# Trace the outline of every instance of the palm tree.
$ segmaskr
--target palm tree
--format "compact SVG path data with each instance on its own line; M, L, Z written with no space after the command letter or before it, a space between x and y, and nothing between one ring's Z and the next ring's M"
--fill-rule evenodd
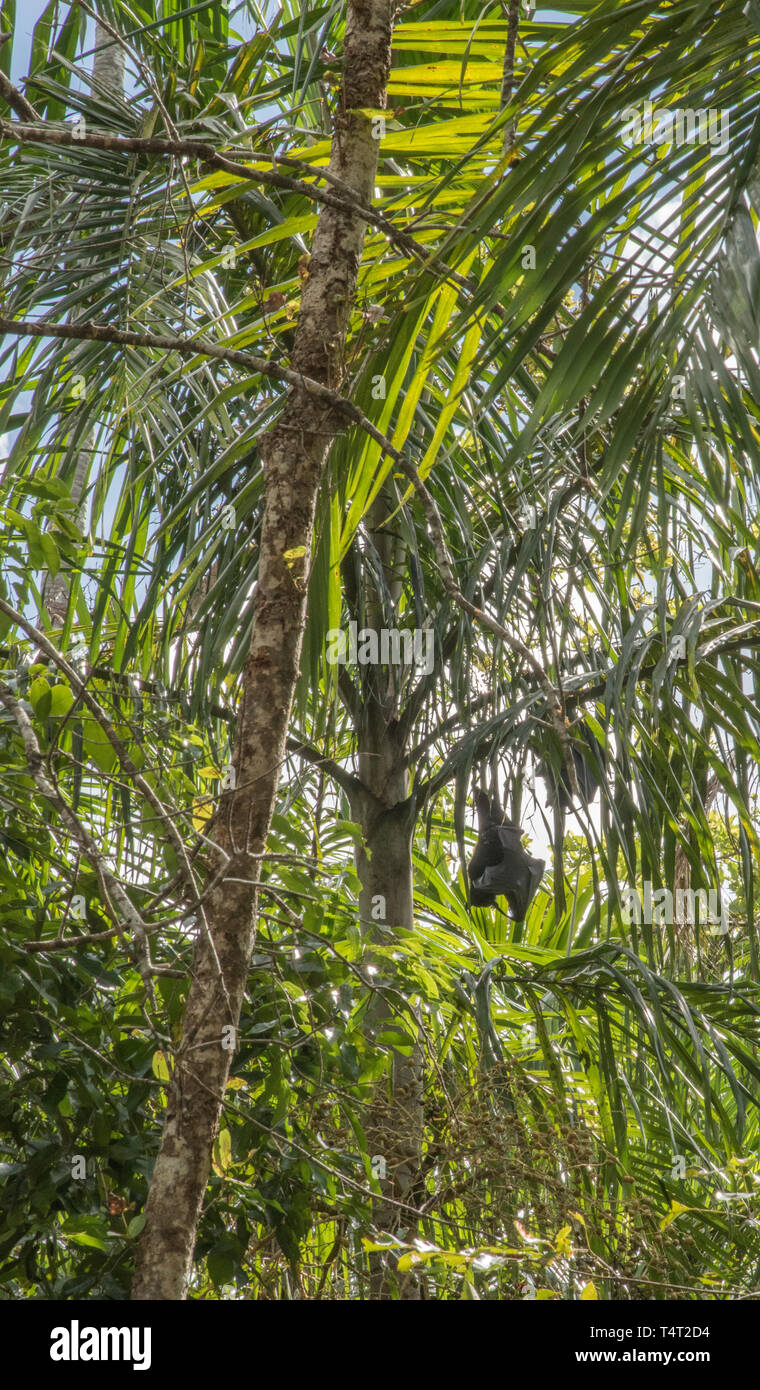
M421 1296L420 1268L466 1247L455 1278L474 1289L478 1245L501 1245L515 1205L493 1200L489 1241L477 1221L492 1141L510 1134L510 1193L537 1225L548 1288L570 1295L582 1277L624 1297L639 1277L656 1288L659 1250L635 1276L658 1220L679 1219L684 1180L701 1187L691 1220L708 1255L699 1271L681 1246L665 1278L718 1290L750 1278L752 1226L711 1210L715 1177L755 1132L757 943L753 904L755 712L757 399L755 83L759 35L737 2L648 15L605 3L573 23L525 21L515 5L484 18L433 4L395 27L387 113L364 101L362 187L349 177L350 53L338 13L283 11L276 24L245 9L249 38L230 31L225 8L137 25L121 4L97 7L127 56L129 102L108 101L70 80L86 38L81 8L72 6L52 45L41 20L23 96L35 115L4 126L10 168L2 240L13 271L2 321L10 366L3 399L12 439L5 479L7 558L21 590L4 610L15 643L34 602L56 653L83 639L122 745L134 751L137 707L151 729L142 788L122 761L103 814L93 785L116 768L96 711L54 739L85 822L123 838L120 871L134 898L168 892L167 915L203 916L162 1153L181 1143L191 1172L185 1212L168 1218L167 1164L157 1163L137 1293L173 1297L183 1290L231 1055L217 1035L238 1021L261 881L283 936L316 928L322 953L341 946L352 914L363 926L361 1018L355 1125L379 1229L400 1257L401 1296ZM465 874L453 888L446 867L466 858L466 807L474 776L506 790L513 820L534 803L524 777L538 757L569 776L567 723L580 717L605 749L600 812L577 818L589 845L575 869L558 798L552 814L553 875L522 927L466 910ZM715 800L734 818L748 913L712 951L679 923L624 922L623 891L643 883L710 888L719 878ZM267 840L288 723L292 776L280 779L280 815L313 821L315 871L344 869L336 901L267 860L260 876L219 860L251 825L251 855L290 850L281 822ZM326 634L351 623L374 630L432 632L434 669L329 663ZM315 303L338 264L323 239L348 222L359 286L334 290L336 325L308 345ZM572 1165L573 1102L585 1101L601 1161L578 1157L574 1197L594 1227L580 1256L560 1174ZM366 1254L344 1237L367 1222L347 1201L323 1240L348 1254L335 1288L362 1297ZM171 931L150 926L151 958L137 951L153 1034L167 1038L150 971L178 967ZM444 1057L462 1097L476 1077L472 1112L454 1139L436 1109ZM62 558L69 578L67 614L52 627L39 607L40 576ZM84 441L98 460L85 543L71 520ZM211 827L200 820L206 762L223 794ZM389 1297L393 1262L372 1251L371 1296ZM515 1257L497 1255L496 1296L515 1296ZM280 629L263 624L269 583L265 557L274 557ZM49 683L19 681L42 721L53 707ZM645 102L685 113L668 144ZM177 1139L178 1094L200 1087L188 1131ZM292 1263L303 1229L270 1218ZM624 1206L634 1189L649 1203L632 1238ZM358 828L322 848L335 815ZM136 859L123 825L141 809ZM329 388L303 398L294 370ZM160 700L177 742L161 750ZM717 1250L728 1229L737 1254L721 1265ZM507 1047L529 1019L536 1042ZM278 470L290 502L272 512ZM466 1143L487 1134L482 1168ZM359 892L344 862L355 844ZM21 538L36 569L22 573ZM221 979L230 997L209 1006Z

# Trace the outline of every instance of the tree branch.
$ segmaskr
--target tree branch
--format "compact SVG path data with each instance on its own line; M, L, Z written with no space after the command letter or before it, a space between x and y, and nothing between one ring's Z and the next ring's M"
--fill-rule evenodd
M30 953L68 951L81 946L113 939L117 933L115 927L110 930L96 933L83 934L75 937L58 938L54 940L27 941L23 943L22 949Z
M0 333L41 338L50 337L62 340L97 341L116 345L149 348L175 353L186 358L204 355L286 383L319 399L365 430L381 447L383 451L401 465L406 460L390 441L354 403L314 378L246 352L224 347L202 338L192 339L126 330L89 322L66 324L12 320L0 316Z
M121 767L152 808L165 831L178 857L182 870L182 878L193 893L197 891L185 844L174 823L173 818L153 789L137 768L111 722L107 713L91 693L76 671L41 630L31 623L24 615L0 598L0 612L9 618L31 638L66 677L77 694L103 731L118 757Z
M0 134L19 143L36 143L57 146L72 146L129 154L137 153L196 158L208 165L250 182L254 181L300 195L341 212L351 213L384 233L391 243L432 268L456 285L471 292L477 288L476 282L460 275L408 233L401 230L385 215L357 200L348 187L322 168L288 156L257 151L254 158L307 171L315 177L323 177L341 192L333 193L319 189L309 183L277 173L275 169L266 171L220 154L205 141L170 139L158 137L125 137L79 129L21 125L0 120ZM28 120L33 107L25 113Z
M23 120L34 121L40 120L40 115L34 107L27 99L9 80L0 70L0 96ZM1 36L5 38L9 36Z
M493 632L520 658L533 675L543 692L548 704L548 715L560 742L571 794L579 795L575 765L560 693L553 687L541 665L529 648L495 619L467 599L456 583L453 566L446 543L439 511L433 497L406 456L399 458L399 466L409 479L422 502L444 587L456 604L482 626Z
M368 794L364 784L355 775L348 772L332 759L321 754L318 750L311 746L289 737L286 742L286 746L289 751L301 757L307 762L325 771L346 793L349 797L353 797L361 793Z

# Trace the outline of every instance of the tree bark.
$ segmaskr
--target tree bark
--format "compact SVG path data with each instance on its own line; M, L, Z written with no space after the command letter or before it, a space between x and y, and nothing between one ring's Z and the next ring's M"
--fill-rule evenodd
M382 800L371 792L361 794L360 822L363 830L363 844L358 856L358 870L361 881L360 917L367 936L390 943L394 929L413 930L413 877L411 847L416 810L412 799L398 794L409 777L397 757L391 778L386 782ZM384 1233L406 1237L414 1226L413 1193L422 1157L424 1056L421 1045L416 1042L409 1056L394 1050L387 1083L375 1096L366 1119L366 1132L371 1157L384 1160L384 1176L379 1179L383 1197L375 1205L373 1221ZM397 1275L394 1256L375 1253L370 1256L370 1299L412 1301L420 1299L420 1283L415 1274ZM376 993L368 1008L366 1026L371 1037L393 1022L408 1027L407 1019L397 1017L391 1000ZM392 759L395 749L392 727L384 741ZM379 960L379 977L387 977L387 962ZM377 754L371 765L376 772L382 767ZM387 933L381 935L380 923Z
M93 60L93 84L94 96L103 95L98 90L99 85L110 88L123 100L125 77L125 53L123 48L103 26L97 19L95 41L96 45Z
M357 855L357 869L361 883L360 918L367 941L390 944L395 930L413 931L413 873L411 848L417 809L409 790L405 725L399 720L402 698L399 668L371 667L358 715L359 778L362 790L356 793L354 815L361 825L363 844ZM383 1196L374 1206L373 1223L384 1233L403 1236L415 1225L412 1197L421 1162L424 1058L421 1046L416 1043L409 1056L394 1050L386 1083L374 1097L367 1116L366 1131L371 1158L383 1160L385 1176L378 1178ZM393 500L383 490L371 511L372 541L383 568L386 586L395 619L401 590L400 572L405 560L405 548L386 528L394 509ZM415 1274L397 1275L395 1256L373 1253L370 1257L370 1300L419 1300L420 1284ZM392 998L375 993L367 1011L366 1028L370 1039L396 1021L403 1026L406 1020L395 1018ZM387 617L379 595L365 573L365 609L367 625L379 633ZM387 961L377 957L378 978L388 977ZM371 943L366 958L372 961Z
M232 1055L224 1029L237 1029L258 912L256 882L273 812L302 644L316 500L330 443L344 420L326 404L296 387L289 396L276 425L260 443L265 471L265 501L251 648L243 676L243 692L232 759L236 785L224 794L214 824L214 841L229 857L224 878L209 896L199 934L182 1032L168 1093L165 1123L146 1208L146 1221L137 1256L132 1299L182 1299L186 1294L198 1223ZM325 207L317 225L295 338L292 364L299 372L335 387L339 386L348 321L364 240L365 222L353 212ZM392 23L392 0L348 0L342 100L333 135L330 168L366 205L372 202L378 154L371 118L360 112L385 107Z

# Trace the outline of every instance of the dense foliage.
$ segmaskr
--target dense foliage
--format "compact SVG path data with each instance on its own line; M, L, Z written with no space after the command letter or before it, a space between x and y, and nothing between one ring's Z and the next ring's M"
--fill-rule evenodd
M197 1240L193 1298L365 1298L370 1251L390 1242L431 1298L732 1298L757 1290L760 1067L757 770L760 741L760 535L758 531L760 8L754 0L555 4L547 17L508 6L424 0L398 15L376 193L349 335L342 391L412 460L435 500L460 589L517 639L502 642L451 598L420 499L375 438L349 424L332 449L320 502L301 675L268 853L251 980ZM287 368L333 130L339 127L342 4L265 6L98 0L97 15L119 34L127 69L121 97L91 76L94 29L87 6L52 0L36 24L23 93L51 139L13 135L23 116L2 104L3 470L0 482L0 1003L0 1288L4 1297L126 1298L200 919L182 871L186 855L201 886L216 872L206 833L225 778L251 622L265 477L257 441L281 409L284 382L204 344ZM355 854L362 837L350 796L360 748L391 738L407 771L414 824L414 930L379 931L368 967ZM473 779L490 780L551 844L552 861L524 925L467 906ZM407 1202L414 1213L391 1238L375 1222L378 1169L366 1136L367 1107L382 1095L391 1055L421 1047L426 1068L422 1161ZM544 810L538 758L562 765L542 685L518 644L604 746L604 780L597 807L568 821ZM328 632L349 625L434 632L432 670L329 664ZM625 892L645 884L710 890L727 879L735 892L728 926L627 920ZM626 144L623 113L645 103L731 113L728 144ZM247 180L205 156L87 144L100 134L205 144L251 168ZM153 972L125 930L114 884L147 923ZM131 346L89 334L13 332L9 322L134 331ZM196 354L150 343L149 335L203 342ZM1 70L15 74L11 41L0 49ZM3 0L2 32L14 29L14 5ZM388 1016L372 1023L378 992Z

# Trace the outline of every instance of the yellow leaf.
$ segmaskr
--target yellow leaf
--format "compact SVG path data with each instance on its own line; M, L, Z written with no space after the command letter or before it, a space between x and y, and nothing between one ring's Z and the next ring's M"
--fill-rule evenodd
M397 1264L397 1268L399 1272L405 1272L418 1265L424 1263L423 1258L417 1251L409 1252L399 1257Z
M231 1138L229 1130L222 1128L213 1146L212 1155L212 1164L214 1169L220 1177L224 1176L231 1163Z
M570 1256L572 1249L572 1244L571 1240L572 1234L572 1228L568 1225L564 1225L558 1232L554 1241L554 1248L558 1255Z
M196 829L203 830L212 816L213 810L213 802L211 798L199 798L194 801L192 813L193 824Z
M156 1078L161 1081L169 1081L170 1077L170 1073L168 1064L165 1055L162 1051L158 1051L153 1055L152 1064L152 1069Z
M672 1200L670 1212L664 1217L660 1223L659 1229L662 1231L674 1220L681 1214L686 1211L691 1210L688 1206L677 1201Z
M580 1301L594 1301L598 1300L598 1294L593 1282L589 1281L582 1290L580 1296Z

